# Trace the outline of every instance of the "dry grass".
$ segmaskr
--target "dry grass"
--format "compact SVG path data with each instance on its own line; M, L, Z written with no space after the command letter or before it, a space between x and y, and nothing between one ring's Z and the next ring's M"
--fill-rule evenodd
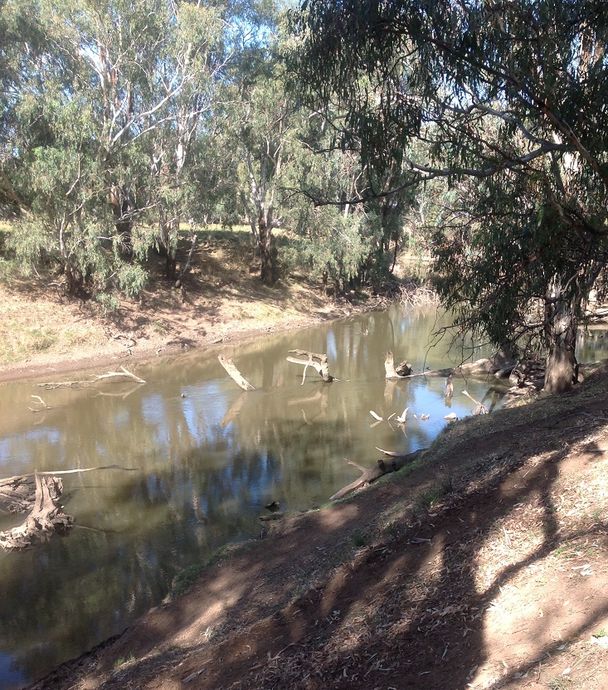
M49 289L50 278L46 277L21 277L9 267L0 283L0 299L3 317L0 321L0 366L41 365L60 362L75 362L92 357L99 361L133 355L153 356L158 352L177 347L214 343L248 334L313 323L324 319L344 316L359 307L330 300L323 293L320 285L303 276L292 276L271 287L263 286L258 278L259 267L253 257L249 228L241 226L229 230L213 226L199 232L199 242L190 273L179 290L163 276L163 260L154 256L150 263L151 281L139 299L112 298L118 308L114 311L94 300L83 301L66 298L58 282ZM289 241L284 233L279 233L278 241ZM0 233L10 231L10 226L2 224ZM184 240L183 255L188 250Z

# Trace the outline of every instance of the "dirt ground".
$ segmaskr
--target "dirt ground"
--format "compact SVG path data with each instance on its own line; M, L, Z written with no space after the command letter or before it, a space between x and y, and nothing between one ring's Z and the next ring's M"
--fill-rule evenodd
M250 241L247 234L227 231L207 232L198 248L191 270L180 289L164 278L160 257L151 267L151 285L137 300L114 296L117 308L110 312L94 299L84 300L67 298L60 283L45 277L20 278L16 274L0 285L0 382L116 363L128 367L128 362L194 347L205 348L224 342L247 338L269 332L313 324L323 320L337 318L380 305L379 299L335 300L327 297L319 284L297 274L284 279L272 287L262 285L251 257Z
M515 688L562 690L601 690L608 687L608 369L604 367L574 392L558 398L541 399L531 405L457 422L441 435L414 468L391 475L337 505L287 519L263 532L260 539L232 551L206 570L186 594L151 611L120 636L61 668L32 688L43 689L271 689L449 690Z

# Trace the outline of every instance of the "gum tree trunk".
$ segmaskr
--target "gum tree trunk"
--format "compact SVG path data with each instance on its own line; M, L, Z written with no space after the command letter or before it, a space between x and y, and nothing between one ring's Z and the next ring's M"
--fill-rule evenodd
M544 390L549 393L562 393L571 389L578 377L578 365L575 353L578 320L577 315L577 300L568 299L559 287L554 287L550 298L546 300L545 311L545 335L548 347L544 386Z
M272 227L266 222L265 214L260 213L258 225L258 246L261 264L260 277L262 282L267 285L271 285L275 283L277 279L276 252L272 243Z

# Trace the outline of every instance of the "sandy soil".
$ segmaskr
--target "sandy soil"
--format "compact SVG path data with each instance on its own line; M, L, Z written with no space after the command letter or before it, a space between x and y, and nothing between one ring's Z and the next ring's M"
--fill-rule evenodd
M153 610L117 638L59 669L33 688L148 688L152 689L291 688L318 690L329 688L448 690L494 688L601 690L608 687L608 374L606 367L569 395L539 400L529 406L457 422L439 438L414 469L386 477L349 500L322 510L288 518L256 541L235 550L206 570L186 594Z
M126 366L135 359L150 358L193 347L206 348L222 343L312 324L380 306L382 300L361 294L357 300L329 299L319 285L302 276L293 276L272 287L262 285L256 273L250 272L248 237L233 233L218 233L211 244L200 246L191 271L180 290L162 277L162 265L153 266L153 289L145 290L137 300L121 298L115 311L108 312L95 300L84 301L67 298L61 287L43 278L13 279L7 284L0 284L0 382L119 363Z

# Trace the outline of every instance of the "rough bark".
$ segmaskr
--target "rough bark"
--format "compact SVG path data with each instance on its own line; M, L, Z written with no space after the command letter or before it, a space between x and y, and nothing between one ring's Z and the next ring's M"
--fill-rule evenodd
M408 362L404 361L395 366L394 361L394 356L392 351L387 351L385 359L385 378L390 379L403 378L412 375L412 367Z
M35 495L33 508L23 524L12 529L0 533L0 546L6 550L21 550L37 544L46 542L56 533L64 533L73 525L73 518L65 513L59 502L63 489L62 481L58 477L35 475Z
M160 246L161 252L165 257L165 276L171 280L177 280L177 273L176 269L177 263L177 240L179 229L179 217L174 217L170 218L162 218L160 226Z
M36 485L33 476L15 476L0 480L0 511L11 513L27 512L33 508Z
M262 213L258 223L258 246L261 264L260 275L261 281L267 285L271 285L275 283L278 278L277 268L276 251L273 245L272 238L272 229L267 223Z
M575 315L575 308L562 298L559 296L547 302L545 310L545 334L548 344L544 384L544 390L548 393L562 393L571 389L578 377L578 365L575 354L577 327L577 319Z

